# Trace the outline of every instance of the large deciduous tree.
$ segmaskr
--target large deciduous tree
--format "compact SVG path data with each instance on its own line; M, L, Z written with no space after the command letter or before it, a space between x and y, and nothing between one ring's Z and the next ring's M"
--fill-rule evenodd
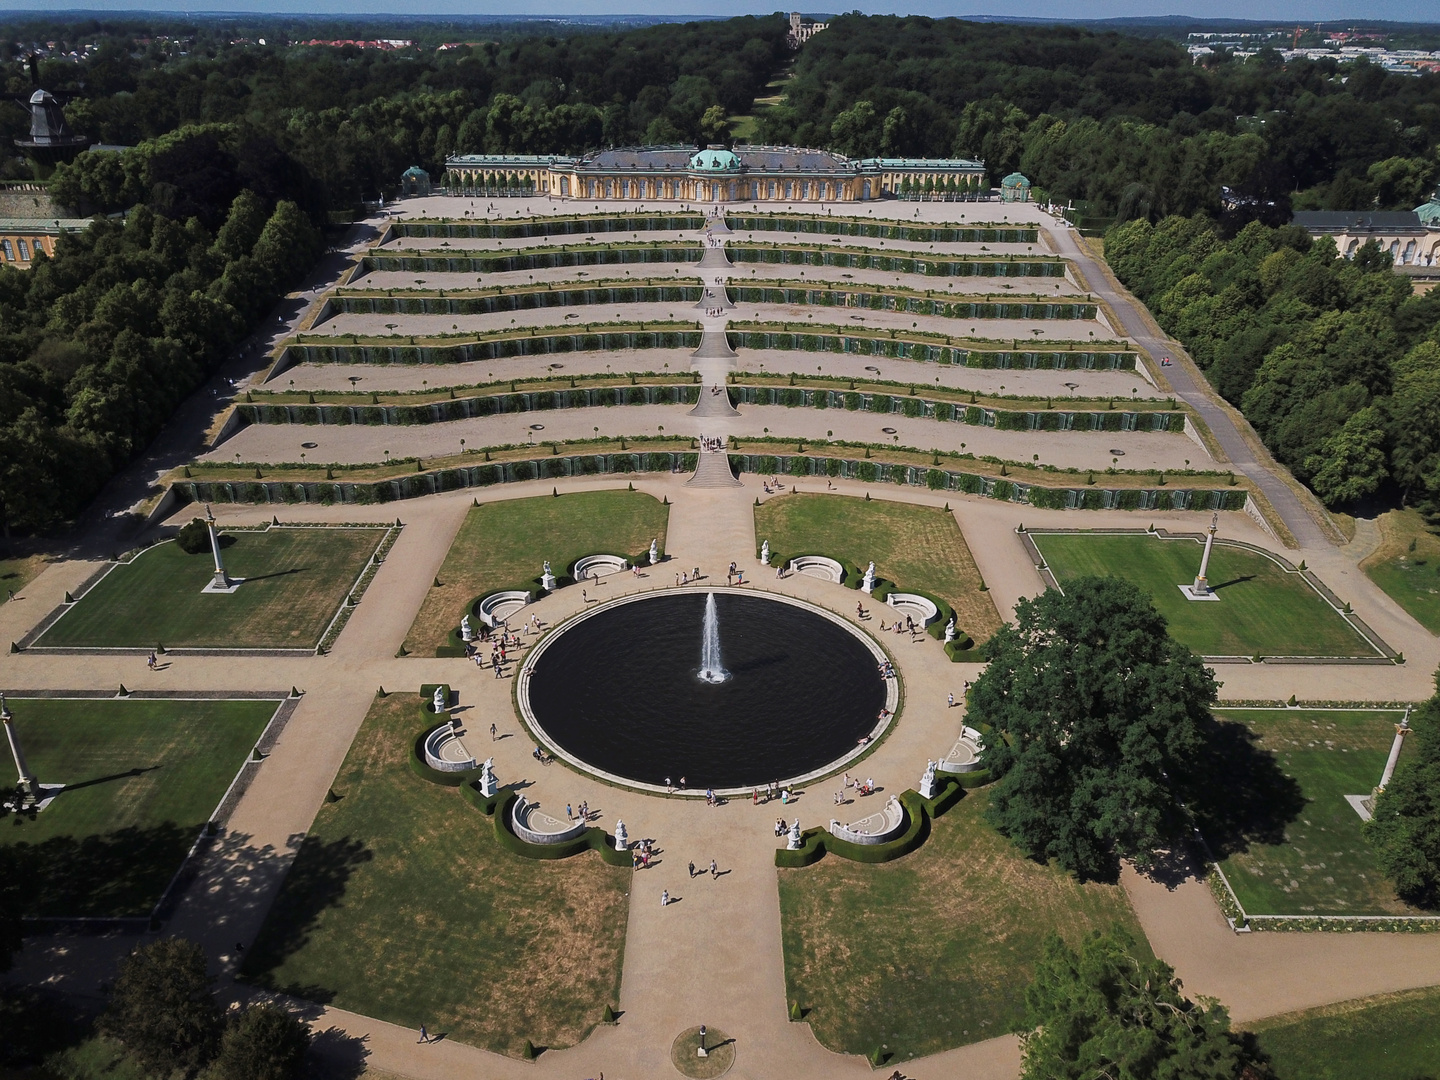
M1083 578L1018 604L1015 624L1008 624L984 646L989 665L973 687L969 717L994 729L987 739L982 763L996 779L988 813L993 824L1033 857L1049 860L1083 877L1113 878L1121 856L1146 865L1154 851L1181 838L1190 818L1184 806L1214 723L1208 711L1217 694L1213 677L1193 653L1168 635L1164 618L1134 585L1115 578Z
M208 1072L209 1080L296 1080L301 1074L310 1041L310 1026L273 1005L262 1003L248 1008L232 1018L226 1027L218 1056Z
M1160 960L1143 960L1133 955L1134 943L1120 930L1107 935L1092 934L1074 951L1055 935L1049 938L1026 995L1027 1024L1032 1030L1023 1036L1023 1080L1202 1080L1237 1080L1262 1076L1241 1038L1231 1032L1227 1010L1209 998L1193 1002L1184 996L1171 968Z
M190 1073L205 1063L214 1052L221 1025L220 1013L212 994L204 952L194 941L171 937L134 950L125 961L113 988L108 1008L100 1019L100 1031L120 1041L149 1076L168 1076L177 1069Z
M1426 908L1440 907L1440 694L1426 702L1412 717L1414 731L1389 786L1376 798L1373 817L1365 829L1367 839L1374 845L1382 867L1393 882L1401 900Z

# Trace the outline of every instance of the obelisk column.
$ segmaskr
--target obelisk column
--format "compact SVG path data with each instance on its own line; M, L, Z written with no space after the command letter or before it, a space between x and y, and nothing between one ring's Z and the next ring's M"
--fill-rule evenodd
M40 799L40 785L35 775L30 772L13 723L13 716L5 702L4 695L0 693L0 722L3 722L8 742L17 771L22 804L32 804Z
M220 589L229 589L232 585L224 567L214 519L209 505L206 504L206 521L214 562L214 577L211 588Z
M1211 553L1214 538L1218 528L1218 513L1212 516L1212 524L1208 531L1200 568L1192 586L1192 594L1199 596L1208 595L1210 591L1207 579L1208 563Z

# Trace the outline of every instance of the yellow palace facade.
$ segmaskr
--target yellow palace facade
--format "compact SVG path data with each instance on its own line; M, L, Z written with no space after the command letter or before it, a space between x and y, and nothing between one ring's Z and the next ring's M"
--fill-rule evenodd
M537 195L590 201L627 200L722 203L729 202L854 202L886 198L963 200L991 197L983 162L961 159L849 158L824 150L783 147L728 147L713 145L703 150L676 146L606 149L577 157L553 155L461 155L447 159L441 184L449 193L486 196Z

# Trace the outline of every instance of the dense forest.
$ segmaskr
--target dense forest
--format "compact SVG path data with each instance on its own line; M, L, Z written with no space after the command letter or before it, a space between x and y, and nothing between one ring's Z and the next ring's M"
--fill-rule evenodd
M1392 273L1390 255L1369 243L1352 260L1338 259L1332 239L1313 240L1298 226L1271 228L1253 221L1227 241L1207 219L1171 217L1156 225L1134 220L1109 231L1105 255L1121 280L1145 301L1165 329L1181 340L1220 392L1240 408L1273 453L1333 507L1350 504L1389 487L1433 514L1440 511L1440 290L1413 297L1409 280Z
M1440 178L1435 149L1440 139L1440 75L1400 76L1364 62L1282 60L1271 50L1240 63L1221 55L1209 66L1196 65L1175 42L1060 26L1047 28L910 17L837 17L799 53L783 104L762 114L759 134L765 141L828 145L850 154L982 157L994 182L1017 168L1055 200L1080 202L1097 219L1205 214L1220 217L1222 185L1281 223L1290 208L1345 209L1416 206Z
M537 36L437 51L312 47L214 46L183 57L113 39L83 64L48 62L40 73L47 87L77 93L65 108L71 126L99 141L130 146L192 123L223 123L265 134L306 170L330 208L345 208L394 187L405 167L419 163L437 177L448 154L470 152L580 152L604 144L691 142L722 135L726 116L744 111L787 56L784 19L747 17L712 23L664 24L630 32ZM7 106L0 137L17 135L26 118L17 106ZM18 87L23 73L13 64L6 81ZM100 208L124 209L123 199ZM103 168L91 154L84 164Z

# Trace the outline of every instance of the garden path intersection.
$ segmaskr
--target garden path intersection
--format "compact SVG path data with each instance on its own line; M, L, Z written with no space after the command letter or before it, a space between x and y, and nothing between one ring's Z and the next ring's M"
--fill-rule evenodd
M473 738L492 720L507 737L492 745L500 783L530 781L525 794L551 808L586 801L609 832L623 818L633 838L655 838L659 862L632 877L617 1025L599 1027L581 1043L525 1063L448 1040L417 1046L415 1031L332 1007L308 1006L313 1022L364 1038L371 1068L424 1080L466 1077L665 1077L675 1035L702 1022L736 1038L735 1077L870 1077L869 1063L822 1048L807 1024L789 1021L772 821L798 814L806 828L830 820L832 782L818 781L790 807L752 806L747 798L710 808L702 799L665 798L613 786L563 766L538 767L514 709L511 679L498 680L466 660L396 655L472 504L633 486L670 504L664 562L638 577L623 573L586 586L588 602L639 592L674 590L673 572L699 566L704 587L722 590L731 561L746 571L746 590L771 591L810 602L855 623L856 591L800 574L779 579L756 560L755 504L792 497L767 493L755 475L738 487L692 487L684 475L636 474L633 478L573 477L497 485L377 506L216 505L220 525L403 520L405 526L332 650L312 657L176 656L164 671L152 672L135 656L14 654L0 657L0 684L16 698L42 690L223 691L303 691L298 707L163 930L201 940L222 978L222 994L244 999L256 991L234 980L236 942L253 942L305 834L310 830L379 687L412 696L423 682L452 685ZM1126 871L1123 883L1156 954L1174 965L1188 992L1216 995L1243 1021L1355 996L1440 982L1440 935L1231 933L1203 885L1190 881L1172 890ZM1296 498L1284 502L1268 462L1246 457L1242 470L1259 481L1301 547L1288 551L1246 514L1224 514L1223 535L1307 564L1408 662L1400 666L1250 664L1221 666L1222 700L1421 700L1431 692L1430 674L1440 663L1440 644L1357 569L1362 552L1329 544ZM1048 510L950 492L811 476L784 479L786 490L951 508L1002 618L1044 586L1015 529L1144 527L1198 533L1210 515L1163 510L1117 523L1114 511ZM937 640L882 636L905 691L897 722L862 767L889 792L918 786L926 761L944 754L959 736L964 710L945 705L980 665L948 662ZM138 936L61 933L31 935L9 978L91 995ZM1010 1078L1019 1071L1018 1041L1004 1036L889 1065L915 1077ZM0 610L0 640L20 640L97 566L66 561L54 565ZM886 211L911 220L1023 218L1039 225L1062 253L1073 251L1065 232L1028 206L893 203ZM666 409L666 429L724 439L755 434L744 415L691 417L679 406ZM527 608L548 627L561 624L587 606L578 587L565 587ZM835 412L820 414L837 436L875 442L874 417ZM695 361L705 386L719 385L748 359ZM446 212L444 199L405 204L411 216ZM724 874L687 877L686 863L707 867L713 858ZM523 212L558 212L542 200L516 200ZM723 330L727 317L706 318L704 330ZM1119 293L1107 298L1116 309L1130 302ZM681 902L661 908L662 889ZM304 366L287 374L303 385Z

